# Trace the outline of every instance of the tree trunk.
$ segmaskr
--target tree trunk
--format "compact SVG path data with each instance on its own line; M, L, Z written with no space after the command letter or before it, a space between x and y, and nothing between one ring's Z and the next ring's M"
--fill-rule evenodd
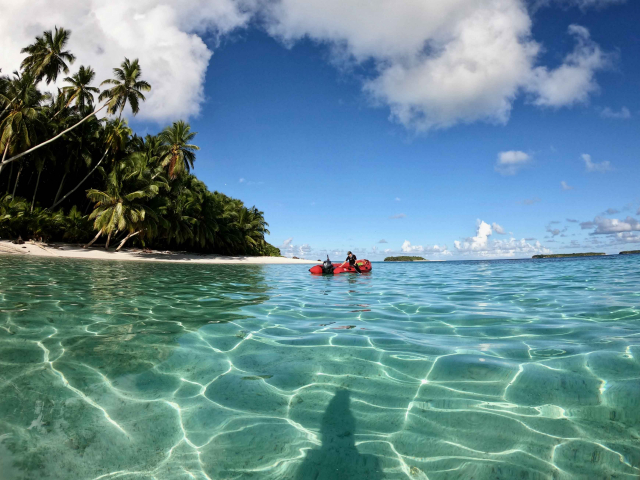
M34 192L31 207L31 212L33 212L34 205L37 192L39 184L40 178L42 171L42 169L40 169L38 173L37 181Z
M51 208L52 209L62 202L70 195L78 189L89 177L97 168L102 162L106 156L108 152L108 147L107 149L100 160L95 166L78 184L77 186L70 191L62 198L58 201L53 204Z
M97 241L100 236L101 236L102 232L102 230L100 230L96 236L95 236L93 240L92 240L87 244L83 247L86 248L87 248L90 246L96 241Z
M10 170L10 175L7 181L6 195L7 194L9 194L10 186L11 181L13 172L13 166L14 164L12 162Z
M116 252L120 250L124 245L126 241L130 238L139 234L143 231L141 230L134 233L131 233L124 238L118 247L117 246Z
M60 185L57 191L57 193L55 197L53 206L51 208L56 205L59 197L62 190L63 184L68 172L65 172L60 183Z
M5 165L16 160L48 144L53 142L78 126L96 114L107 106L107 102L99 109L94 111L72 126L68 128L62 132L48 140L43 142L28 150L3 161L2 165Z
M109 232L105 246L105 250L108 250L110 241L112 234L112 232Z
M4 114L18 97L18 95L16 95L7 105L4 109L0 115L0 116Z
M2 159L2 163L0 163L0 173L1 173L4 166L4 163L9 146L10 140L10 136L8 140L7 138L7 142L4 150Z
M19 169L17 175L13 190L12 197L16 198L15 197L15 195L19 179L24 165L22 164Z

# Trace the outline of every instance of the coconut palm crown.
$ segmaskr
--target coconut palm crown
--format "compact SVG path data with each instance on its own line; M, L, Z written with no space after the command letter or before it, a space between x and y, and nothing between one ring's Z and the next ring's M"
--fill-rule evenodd
M75 61L75 56L70 52L64 49L69 39L71 32L63 28L55 27L55 31L45 31L42 36L36 37L36 41L21 50L21 53L26 53L27 57L22 61L21 68L33 75L37 82L44 79L47 84L56 81L60 72L69 73L68 61L69 65Z
M68 105L75 101L75 105L80 111L84 111L86 107L93 108L94 97L94 93L99 93L99 89L95 87L89 86L94 79L95 73L91 67L80 66L79 71L72 76L64 79L70 85L62 88L62 91L68 96L66 105Z
M158 136L164 145L164 151L161 160L163 166L168 166L168 174L171 179L176 178L177 174L184 171L189 172L194 167L195 157L195 152L200 148L190 143L198 132L192 132L189 123L179 120L163 130Z
M142 92L151 90L151 85L147 82L140 79L142 74L138 59L131 61L126 57L120 68L114 68L113 73L116 78L103 81L100 85L113 85L113 87L103 91L99 97L99 101L108 100L108 105L107 109L108 113L113 114L119 111L120 118L127 103L128 103L134 115L138 114L140 101L144 101L145 97Z

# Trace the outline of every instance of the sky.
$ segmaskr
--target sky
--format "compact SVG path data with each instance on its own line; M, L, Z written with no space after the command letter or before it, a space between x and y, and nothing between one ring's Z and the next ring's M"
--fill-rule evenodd
M212 188L264 210L271 234L266 239L288 256L314 259L343 257L350 249L360 258L379 260L389 255L412 254L435 260L529 257L538 253L605 252L640 249L639 135L640 117L640 2L633 0L372 0L367 2L338 0L110 0L32 0L28 2L0 0L0 66L5 73L19 66L19 50L44 30L60 25L73 31L69 47L78 57L72 69L90 63L101 80L126 57L140 59L144 77L154 86L137 117L127 116L139 134L156 133L174 120L187 119L197 134L198 153L194 173Z

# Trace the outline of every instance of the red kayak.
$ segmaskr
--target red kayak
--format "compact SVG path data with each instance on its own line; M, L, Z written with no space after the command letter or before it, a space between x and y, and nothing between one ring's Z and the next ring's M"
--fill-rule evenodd
M332 271L330 272L323 269L323 265L317 265L308 270L313 274L331 274L350 273L354 273L356 272L355 268L349 265L345 267L339 266L342 264L333 265ZM366 260L357 260L356 263L360 269L361 273L369 272L372 270L371 261L364 259Z

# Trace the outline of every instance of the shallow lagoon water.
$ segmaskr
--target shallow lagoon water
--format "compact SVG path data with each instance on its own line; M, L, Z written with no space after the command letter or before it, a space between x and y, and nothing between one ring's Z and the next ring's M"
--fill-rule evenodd
M304 267L149 264L31 258L0 256L0 479L12 479L401 479L636 479L640 474L640 256L569 259L565 260L375 264L372 274L313 278Z

